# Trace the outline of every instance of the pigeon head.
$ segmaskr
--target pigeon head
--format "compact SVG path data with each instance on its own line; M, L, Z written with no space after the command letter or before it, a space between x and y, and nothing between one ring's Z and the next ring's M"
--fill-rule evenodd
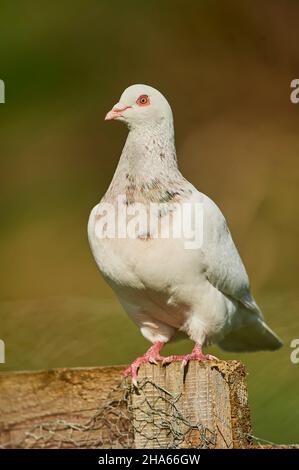
M170 106L164 96L157 90L151 86L138 84L128 87L122 94L119 100L107 114L104 120L117 120L125 122L129 128L139 127L151 125L155 125L160 123L172 121L172 112Z

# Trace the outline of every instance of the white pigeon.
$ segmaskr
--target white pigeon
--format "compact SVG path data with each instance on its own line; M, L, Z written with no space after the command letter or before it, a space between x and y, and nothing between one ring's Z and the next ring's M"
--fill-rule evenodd
M213 360L213 356L203 354L202 347L216 342L225 351L243 351L276 350L283 344L265 322L259 308L251 294L248 276L231 236L224 217L215 203L184 178L178 169L174 137L173 117L170 106L165 98L158 90L146 85L132 85L124 91L119 101L106 116L106 120L116 120L124 122L129 127L129 133L111 184L101 202L93 208L89 218L88 231L90 246L97 264L104 278L113 289L127 313L140 329L143 336L153 344L144 355L136 359L124 372L125 376L131 375L133 383L137 384L138 367L143 363L182 361L183 367L190 360ZM195 342L194 350L188 355L162 357L160 352L165 343L179 337L188 337ZM190 244L190 229L186 236L183 228L191 224L197 230ZM145 224L136 217L140 212L151 220ZM163 227L174 229L170 236L169 231L163 232ZM129 233L129 225L135 236ZM115 231L114 223L119 225Z

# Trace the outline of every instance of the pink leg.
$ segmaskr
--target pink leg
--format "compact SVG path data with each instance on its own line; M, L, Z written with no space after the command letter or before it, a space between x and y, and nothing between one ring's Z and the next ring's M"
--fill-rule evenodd
M182 361L182 367L185 367L190 360L206 361L213 360L218 360L218 358L212 355L207 355L203 354L202 350L202 346L198 343L196 343L191 353L190 354L182 355L174 355L168 356L163 358L162 364L171 363L169 362L178 361Z
M162 361L164 358L160 356L160 352L165 343L161 341L157 341L146 351L144 355L139 357L135 360L132 363L128 368L123 371L124 377L131 376L133 384L137 387L137 376L138 370L141 364L146 363L152 363L157 364L157 361Z

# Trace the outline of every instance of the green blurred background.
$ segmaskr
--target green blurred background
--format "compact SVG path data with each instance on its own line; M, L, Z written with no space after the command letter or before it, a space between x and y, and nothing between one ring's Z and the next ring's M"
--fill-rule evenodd
M241 359L247 366L250 399L255 435L276 442L299 442L299 366L290 362L290 340L299 337L298 293L298 239L299 223L296 217L299 191L299 107L290 102L290 81L299 77L299 2L294 0L266 0L131 1L2 1L0 23L0 77L6 83L6 103L0 105L1 187L1 271L0 336L6 343L6 363L0 370L11 370L127 363L146 349L147 343L122 310L115 297L98 273L87 243L86 226L90 210L100 199L110 182L127 132L121 124L104 124L104 115L118 99L124 88L133 83L148 83L161 90L171 102L175 118L177 147L182 172L196 186L215 200L224 212L249 273L254 293L270 325L284 340L285 346L277 353L230 354L211 348L220 358ZM167 346L165 353L190 351L191 344L187 341Z

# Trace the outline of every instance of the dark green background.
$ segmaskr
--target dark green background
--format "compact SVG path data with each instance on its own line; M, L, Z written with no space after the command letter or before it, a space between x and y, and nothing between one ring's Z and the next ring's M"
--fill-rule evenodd
M224 0L178 1L9 1L2 1L0 16L0 77L6 83L6 103L0 106L1 194L1 269L0 338L5 339L7 361L0 370L33 369L63 366L85 366L126 363L145 350L147 343L127 317L97 271L87 243L86 226L90 209L98 202L111 180L127 131L118 123L104 123L104 115L118 99L124 88L134 83L147 83L161 90L171 102L175 118L178 155L182 172L196 186L215 200L224 212L249 273L254 293L270 325L284 340L285 346L277 353L229 354L211 348L220 358L239 358L247 365L250 399L255 435L277 442L299 442L299 366L290 362L290 341L299 337L298 284L299 107L290 102L290 81L299 77L299 5L297 1ZM168 351L185 352L192 347L188 341L166 347Z

